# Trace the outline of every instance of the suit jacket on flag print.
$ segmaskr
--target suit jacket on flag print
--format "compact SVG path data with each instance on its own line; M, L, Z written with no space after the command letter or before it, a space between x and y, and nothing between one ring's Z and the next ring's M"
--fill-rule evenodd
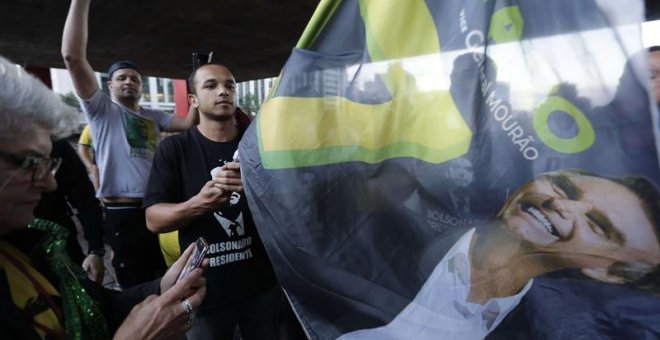
M606 287L638 290L640 278L655 275L660 258L655 210L660 175L653 127L655 108L650 105L647 58L642 51L639 25L643 17L642 1L500 0L322 0L239 147L246 194L258 229L278 277L308 336L313 339L356 338L395 338L403 333L416 338L483 338L500 326L510 327L508 313L533 317L550 314L530 312L525 295L535 291L534 277L564 269L577 270ZM485 254L501 255L504 249L526 253L517 266L501 266L510 276L480 277ZM450 295L459 288L442 284L447 270L459 281L466 278L452 267L464 256L467 269L466 294L450 313L443 309L442 291ZM643 311L619 301L619 314L630 320ZM578 218L561 209L571 204L586 209ZM455 193L458 187L470 199L469 210ZM636 279L625 275L621 268L636 268ZM458 164L463 174L449 176ZM646 179L621 179L632 175ZM491 296L483 287L492 287ZM556 281L543 281L545 287Z

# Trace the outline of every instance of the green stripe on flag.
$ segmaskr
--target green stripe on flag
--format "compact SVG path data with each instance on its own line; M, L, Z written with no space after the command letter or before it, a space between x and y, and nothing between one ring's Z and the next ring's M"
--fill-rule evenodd
M433 19L423 0L361 0L360 5L361 14L365 24L368 50L373 61L391 61L384 76L392 100L379 104L364 104L355 102L343 97L326 97L304 98L283 96L271 97L262 105L257 124L260 150L265 168L289 168L354 161L373 163L396 157L413 157L433 163L439 163L461 156L468 150L472 134L447 90L419 90L402 65L402 59L425 55L429 57L429 62L441 68L441 56L438 35ZM331 15L317 11L312 19L315 29L306 30L307 37L300 40L308 43L320 34L321 27L326 25ZM336 10L337 2L327 1L319 7L328 12ZM438 74L438 82L442 79L442 74Z

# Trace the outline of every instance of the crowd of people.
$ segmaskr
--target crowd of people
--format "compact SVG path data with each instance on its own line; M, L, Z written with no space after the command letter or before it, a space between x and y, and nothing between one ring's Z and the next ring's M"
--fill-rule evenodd
M75 113L38 80L4 58L0 60L0 82L3 89L1 101L0 166L4 181L0 187L2 239L0 288L12 300L2 299L3 338L59 338L101 339L111 337L141 339L186 336L198 339L233 339L238 326L243 339L279 339L280 312L287 309L279 285L251 217L242 188L239 162L234 152L251 119L237 107L236 82L230 70L220 64L206 64L195 69L189 80L191 109L186 117L174 116L163 111L140 107L143 74L135 63L125 60L113 63L108 70L108 93L103 92L86 57L90 0L73 0L64 26L61 52L88 124L79 141L79 155L65 138L75 129ZM198 237L207 239L209 252L202 266L180 281L174 281L193 250L193 245ZM175 258L170 258L168 271L155 234L181 230L174 237ZM112 263L119 289L103 289L105 242L110 246ZM80 249L73 214L82 225L86 247ZM183 133L161 140L163 131Z
M190 108L187 117L173 116L165 112L141 107L143 73L135 63L125 60L114 62L108 70L107 94L101 88L87 59L89 0L72 0L63 30L62 55L88 123L76 151L65 138L76 128L76 112L65 104L39 80L0 56L0 161L0 311L0 338L146 339L162 338L233 339L238 328L243 339L279 339L283 311L291 313L250 213L241 178L238 145L250 119L237 105L236 81L231 71L221 64L207 63L193 70L188 81ZM530 288L530 279L539 273L540 263L552 271L556 262L545 260L528 267L504 268L517 281L507 286L468 292L474 300L485 301L494 296L511 296L512 308ZM501 241L511 233L505 220L516 219L516 212L505 208L500 216L502 229L473 231L460 233L463 254L471 251L471 239ZM561 173L542 177L548 183L563 176L581 185L597 184L598 190L625 190L624 184L582 173ZM176 281L200 236L208 242L208 253L202 265L182 280ZM411 303L396 320L382 328L346 336L372 339L392 333L400 321L422 312ZM649 48L652 90L660 109L660 47ZM120 290L103 288L105 243L112 249L112 269L116 274ZM157 235L174 232L174 256L163 259ZM443 260L448 249L434 255L431 279L443 280L438 271L450 260ZM488 277L483 265L491 256L470 257L484 262L471 275ZM80 248L74 214L82 227L87 246ZM288 338L303 337L301 327L293 320ZM433 299L433 285L424 286L420 298ZM511 249L498 248L509 256L519 250L517 239L511 241ZM652 239L654 228L640 222L640 227ZM519 199L524 199L524 190L538 189L538 182L522 189ZM489 325L494 329L506 314L503 307L502 316ZM161 139L161 131L181 132ZM455 203L469 210L469 205L457 198ZM543 243L544 239L530 240L530 244ZM616 231L625 240L625 230ZM575 268L590 268L580 262ZM608 274L601 272L590 272L594 276ZM624 191L634 199L633 192Z
M0 287L2 297L0 337L7 339L64 338L87 339L105 339L114 334L116 338L166 338L176 336L190 329L195 310L200 307L206 294L206 284L200 267L184 279L176 283L178 275L192 251L192 247L188 248L181 257L163 276L122 291L104 289L94 281L67 255L66 240L70 231L57 223L35 218L34 210L41 200L42 193L54 191L58 186L55 176L65 159L51 156L53 148L52 139L67 136L75 125L77 113L67 106L41 82L4 58L0 58L0 83L3 89L0 93L0 175L2 179L0 186L0 264Z

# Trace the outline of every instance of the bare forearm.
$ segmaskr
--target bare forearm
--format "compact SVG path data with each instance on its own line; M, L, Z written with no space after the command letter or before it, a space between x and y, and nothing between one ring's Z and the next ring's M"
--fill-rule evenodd
M183 118L179 116L175 116L172 121L172 123L168 131L176 132L185 130L191 128L199 123L199 114L197 108L190 106L187 116Z
M94 189L96 193L99 190L100 184L99 170L97 166L96 165L92 165L92 169L90 173L91 178Z
M161 203L151 206L146 209L146 220L148 229L155 233L162 233L169 232L180 229L186 226L199 216L207 212L207 210L195 204L195 199L194 197L187 201L180 203Z
M64 28L62 42L62 54L65 60L65 62L86 60L86 52L88 37L88 15L90 4L90 0L72 0Z
M90 172L92 171L92 167L95 165L94 156L93 152L91 147L81 145L78 147L80 158L83 163Z
M162 233L177 230L186 226L198 217L204 214L215 211L227 206L232 192L242 192L242 187L238 163L231 162L224 165L219 174L203 186L198 194L181 203L159 203L149 207L146 210L146 220L148 229L156 233Z
M65 64L71 75L74 86L78 95L83 98L89 98L98 89L98 85L94 76L93 70L87 59L88 25L88 19L90 4L90 0L72 0L65 24L63 32L61 51Z

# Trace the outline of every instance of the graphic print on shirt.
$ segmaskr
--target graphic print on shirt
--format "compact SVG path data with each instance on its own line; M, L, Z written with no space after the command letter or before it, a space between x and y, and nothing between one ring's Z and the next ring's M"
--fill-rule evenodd
M241 194L233 192L230 198L229 206L220 211L213 212L213 215L229 238L229 241L209 244L209 267L215 267L239 261L249 260L253 257L252 248L252 237L245 235L245 227L243 214L240 203L241 199ZM213 255L217 253L222 255Z
M220 211L213 212L213 215L218 222L222 227L230 238L233 239L245 235L245 223L243 223L243 212L238 209L227 209L224 214ZM229 207L239 208L235 205L241 200L241 194L236 192L232 192L229 201ZM233 211L238 211L238 216L231 216Z
M425 195L416 190L403 201L404 206L424 218L429 228L437 233L442 234L458 228L470 227L484 222L474 210L478 198L473 194L478 191L475 188L475 179L472 161L466 157L460 157L446 162L446 166L432 175L429 171L425 176L425 183L435 182L444 183L444 190L430 198L426 198L429 192Z
M239 210L237 205L241 198L240 193L232 192L230 199L230 209L225 209L225 213L218 211L214 212L214 216L231 239L243 236L245 233L243 217L243 213ZM238 215L235 215L234 212L238 212ZM231 209L232 206L235 209Z
M153 159L154 153L158 139L158 133L155 121L143 118L131 113L126 110L122 110L123 125L129 148L130 157L145 159L149 160Z

